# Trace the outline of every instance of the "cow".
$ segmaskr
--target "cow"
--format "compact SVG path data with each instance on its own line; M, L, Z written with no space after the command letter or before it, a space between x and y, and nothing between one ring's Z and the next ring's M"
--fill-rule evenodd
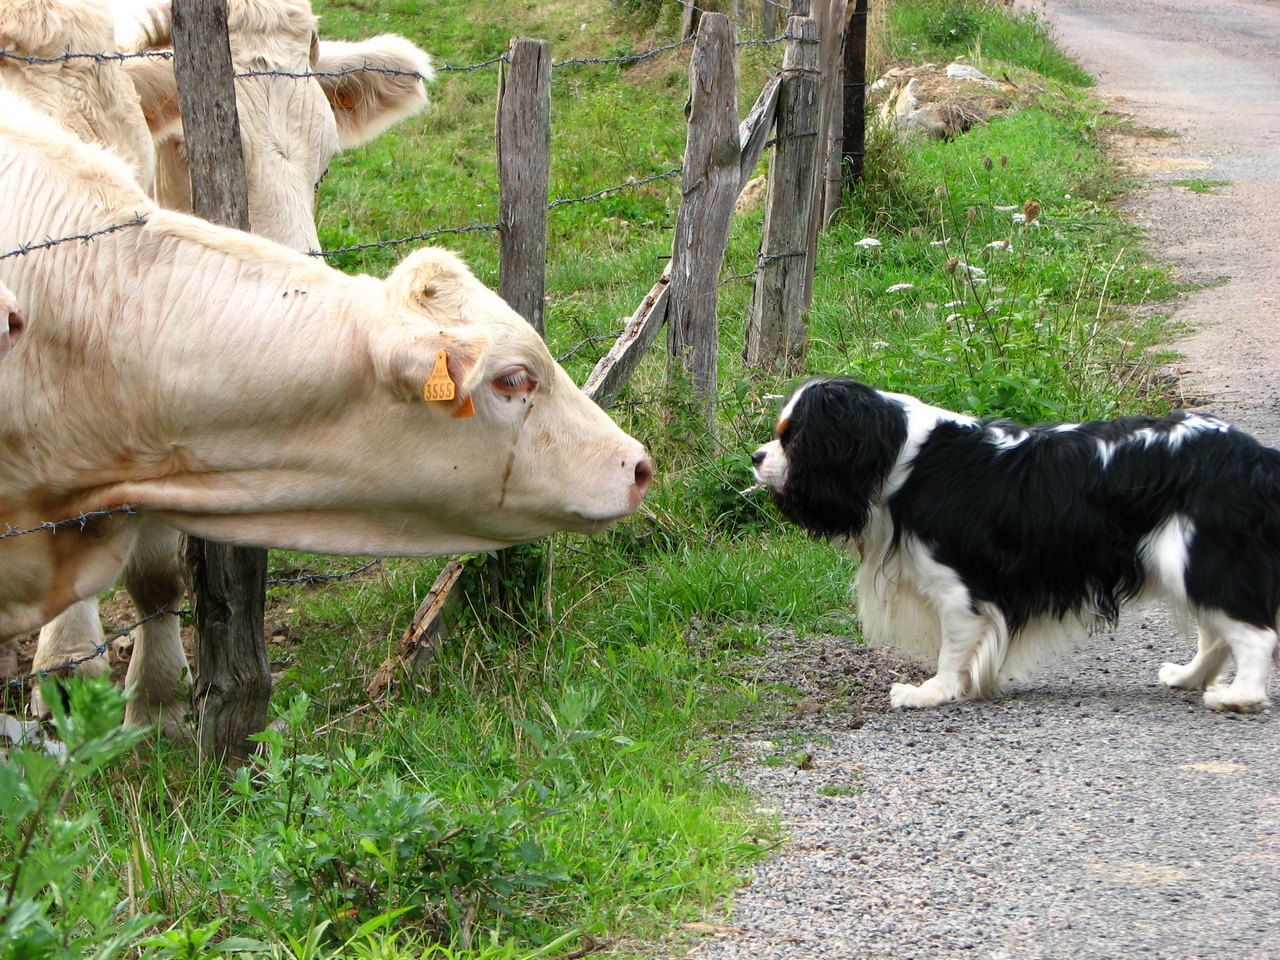
M403 37L385 34L357 43L320 40L309 0L228 0L228 21L249 197L249 213L253 232L308 252L320 249L313 213L316 188L337 151L370 141L399 120L417 113L428 103L424 84L435 77L430 56ZM172 58L142 55L125 61L125 71L135 86L156 146L156 199L164 207L191 213L190 181ZM115 35L122 48L133 53L167 54L172 49L172 20L169 0L114 0Z
M653 474L644 446L617 427L560 369L535 331L451 254L431 247L409 254L386 279L347 275L278 243L158 208L138 187L127 164L99 147L82 143L20 98L0 90L0 196L24 198L0 216L0 251L16 251L46 238L94 236L94 240L53 244L0 260L0 280L15 294L27 321L0 364L0 524L20 531L74 517L80 521L0 540L0 641L21 635L110 586L138 553L149 529L175 530L232 543L340 554L423 556L494 549L565 530L593 533L638 509ZM183 710L175 691L187 666L175 633L133 655L126 681L137 690L125 720L142 725L180 720Z
M104 0L0 0L0 88L12 90L82 139L111 149L129 164L134 178L148 190L152 188L155 166L155 148L133 84L124 73L119 59L102 59L102 55L115 53L114 20Z
M434 78L430 57L404 38L389 35L354 44L319 40L308 0L229 0L228 25L237 78L238 108L246 164L251 224L255 232L305 251L319 248L312 211L316 185L336 150L364 143L427 104L424 83ZM105 0L0 0L0 40L21 59L1 59L0 85L15 89L84 140L111 148L131 162L136 179L164 206L190 212L191 195L171 49L171 11L168 2L116 0L109 9ZM124 580L139 609L148 613L176 606L183 590L175 531L155 524L143 526ZM42 630L34 663L39 671L77 660L83 673L94 676L107 670L105 657L93 657L103 639L95 597L72 606ZM177 650L181 640L176 616L147 616L136 634L135 657L147 657L146 650ZM138 54L122 61L90 56L61 59L64 52L95 55L116 47ZM46 712L38 690L32 693L32 712Z

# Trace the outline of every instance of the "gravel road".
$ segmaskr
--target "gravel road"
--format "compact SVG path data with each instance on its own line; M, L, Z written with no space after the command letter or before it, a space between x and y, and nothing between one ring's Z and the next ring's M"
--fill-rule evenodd
M1132 610L1113 635L1092 640L998 702L954 705L926 713L885 713L887 684L908 667L834 639L799 646L780 636L764 671L805 691L793 719L742 738L743 778L785 825L789 839L724 910L658 950L666 958L979 958L983 960L1280 959L1280 724L1274 712L1255 717L1219 716L1201 706L1199 694L1168 691L1154 679L1162 660L1185 661L1192 651L1159 608ZM1185 280L1217 284L1188 298L1175 317L1195 333L1177 345L1187 358L1178 366L1184 393L1273 445L1280 445L1280 109L1280 4L1271 0L1063 0L1042 5L1065 45L1100 79L1099 90L1142 126L1177 131L1177 138L1137 138L1125 148L1149 183L1129 208ZM1216 195L1193 193L1174 180L1230 180Z

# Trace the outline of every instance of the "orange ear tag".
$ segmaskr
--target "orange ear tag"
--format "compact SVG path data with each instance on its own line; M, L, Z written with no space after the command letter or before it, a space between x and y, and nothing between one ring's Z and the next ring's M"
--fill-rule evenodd
M448 401L454 399L456 392L455 385L448 372L446 351L442 349L438 352L432 374L424 385L423 394L425 401Z
M451 416L454 418L467 418L475 415L475 411L471 395L469 393Z

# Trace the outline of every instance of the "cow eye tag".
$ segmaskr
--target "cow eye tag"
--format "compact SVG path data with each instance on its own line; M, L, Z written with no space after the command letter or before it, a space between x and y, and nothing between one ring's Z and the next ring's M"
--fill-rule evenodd
M446 401L453 400L456 394L456 387L448 372L447 359L447 352L442 349L437 354L433 371L430 377L424 385L423 394L425 401Z

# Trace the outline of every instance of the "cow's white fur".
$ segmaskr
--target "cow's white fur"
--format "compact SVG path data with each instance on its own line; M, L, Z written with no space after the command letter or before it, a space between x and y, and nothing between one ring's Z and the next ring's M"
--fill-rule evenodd
M444 250L422 250L408 257L386 281L345 275L275 243L158 209L139 190L122 160L73 138L17 97L0 91L0 192L25 198L0 224L0 251L52 236L84 234L143 215L147 224L1 261L0 275L27 314L27 329L0 365L0 520L17 528L127 504L141 512L0 541L0 640L28 631L115 581L142 526L152 522L232 542L349 554L425 555L487 549L567 529L591 532L637 508L650 475L644 451L573 384L529 325ZM148 723L177 709L173 688L180 676L146 675L174 652L133 658L131 679L144 693L131 707L131 721ZM460 393L453 405L424 403L420 393L441 348ZM475 417L455 420L451 410L469 394Z
M133 85L123 71L120 60L63 59L66 54L110 54L116 50L112 15L103 0L0 0L0 49L21 58L36 58L52 62L35 63L11 57L0 57L0 88L12 90L82 139L112 149L130 165L135 179L149 190L152 185L155 165L153 144Z

